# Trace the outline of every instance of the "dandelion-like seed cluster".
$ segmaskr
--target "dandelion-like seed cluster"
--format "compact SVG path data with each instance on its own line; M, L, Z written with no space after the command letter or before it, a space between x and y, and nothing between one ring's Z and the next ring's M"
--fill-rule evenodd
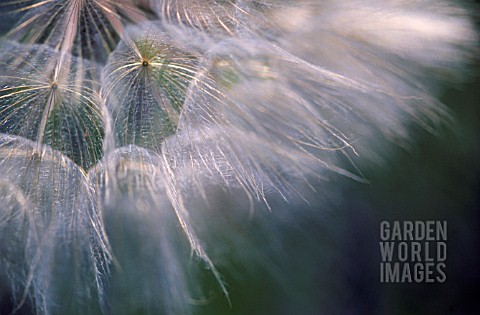
M217 292L229 302L229 289L218 266L229 268L220 255L221 239L209 236L210 228L232 246L243 247L249 236L235 234L235 224L228 220L220 230L213 216L236 210L222 209L215 192L219 189L241 197L251 219L258 203L273 211L271 199L307 200L308 191L335 177L347 177L360 182L366 181L355 162L361 159L379 161L385 142L408 147L411 124L433 131L438 124L450 120L447 111L434 96L445 80L458 80L478 41L466 8L448 1L379 1L207 0L32 0L0 3L16 21L2 32L0 54L0 274L8 281L15 313L28 304L39 314L187 314L193 312L192 304L206 295L196 276L211 277L217 284Z

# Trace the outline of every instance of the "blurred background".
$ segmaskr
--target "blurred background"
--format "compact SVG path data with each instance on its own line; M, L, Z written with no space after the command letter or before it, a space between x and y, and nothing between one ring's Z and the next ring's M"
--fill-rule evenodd
M283 257L276 261L281 274L287 276L283 285L264 270L259 270L240 280L225 270L225 279L231 289L232 309L224 302L214 300L211 304L201 307L201 314L444 314L480 314L480 308L480 190L480 81L477 68L476 77L460 87L446 90L442 98L455 115L456 123L453 128L444 127L435 136L419 129L414 133L416 141L409 151L393 147L385 165L362 165L362 171L370 183L366 184L345 181L338 184L338 199L325 206L325 200L320 196L316 209L289 209L300 213L311 212L303 220L299 219L297 228L290 228L283 232ZM448 232L446 269L447 279L445 283L380 283L380 221L400 220L447 220Z
M450 108L455 119L454 127L442 127L435 136L423 130L413 130L414 144L407 150L392 146L386 149L388 156L384 165L361 165L361 170L370 183L366 184L345 180L324 183L316 187L318 200L311 200L311 207L296 205L285 209L285 205L279 204L269 220L277 220L278 207L284 207L283 211L297 214L295 225L289 224L281 233L281 249L270 255L271 263L258 265L249 270L220 269L230 290L232 307L222 298L213 298L204 305L196 308L200 314L453 314L480 314L480 308L480 173L480 86L479 69L475 67L473 76L463 85L445 89L442 101ZM446 220L448 225L446 272L446 283L380 283L380 221L413 221ZM277 246L257 235L257 244L267 246ZM325 195L335 195L339 197L326 201Z

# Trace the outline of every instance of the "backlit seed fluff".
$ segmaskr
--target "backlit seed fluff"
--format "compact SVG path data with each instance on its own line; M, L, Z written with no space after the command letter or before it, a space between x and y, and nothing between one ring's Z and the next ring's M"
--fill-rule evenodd
M341 198L343 178L359 185L369 181L362 173L363 164L387 160L392 146L410 147L415 141L410 130L420 128L435 133L440 125L453 123L448 110L439 100L444 87L461 83L478 52L478 37L470 11L476 10L472 4L443 0L408 1L200 0L15 0L0 4L1 10L10 12L0 23L0 128L0 291L14 304L9 311L42 314L200 314L204 305L219 303L223 308L236 310L235 287L228 281L264 271L282 287L288 287L289 275L282 274L275 266L286 257L284 231L318 217L307 206L312 196L325 202ZM288 205L303 204L291 212ZM279 303L277 311L288 315Z

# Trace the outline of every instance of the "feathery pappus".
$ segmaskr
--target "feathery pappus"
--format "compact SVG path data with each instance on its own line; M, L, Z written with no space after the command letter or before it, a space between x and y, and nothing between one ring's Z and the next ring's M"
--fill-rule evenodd
M415 140L410 129L417 128L433 133L441 126L454 124L449 111L439 98L444 87L461 83L479 54L474 3L454 1L260 0L13 0L0 2L5 19L0 22L0 193L0 292L8 300L11 314L202 314L202 306L217 301L234 313L236 304L228 278L237 278L255 268L264 268L280 286L289 287L289 278L276 267L276 260L284 255L281 233L309 217L313 209L305 210L312 199L330 200L340 198L335 192L344 178L360 186L367 182L360 165L388 160L388 146L409 147ZM287 307L278 314L289 314Z

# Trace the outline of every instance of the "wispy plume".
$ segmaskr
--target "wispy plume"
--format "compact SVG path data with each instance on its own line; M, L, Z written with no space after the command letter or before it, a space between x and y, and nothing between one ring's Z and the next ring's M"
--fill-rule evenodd
M7 10L11 7L11 12L25 12L20 22L8 32L7 37L11 38L24 43L31 43L46 44L58 51L71 53L82 58L99 61L104 61L115 47L122 33L126 22L138 23L146 19L145 15L135 2L130 0L111 1L107 0L55 0L35 1L12 1L5 4Z
M102 146L104 130L102 103L97 94L99 86L95 71L89 63L69 55L65 56L45 46L16 44L11 42L4 42L1 49L2 53L1 64L3 71L0 77L2 88L0 92L0 132L7 134L17 135L37 142L37 147L41 150L42 145L48 145L64 154L86 170L102 157Z
M7 274L11 282L12 294L18 311L28 301L33 303L37 314L63 313L81 314L89 311L90 306L95 310L95 304L87 305L82 302L88 300L100 302L103 291L104 279L107 275L110 251L96 198L84 172L80 167L61 153L45 146L39 151L36 143L20 137L2 134L0 138L0 170L2 174L2 210L0 224L2 263L2 271Z
M267 252L275 251L281 224L295 224L295 214L289 214L274 223L254 211L276 216L275 204L301 201L307 204L312 193L328 194L334 178L348 178L361 183L367 181L357 163L382 160L387 143L407 147L412 141L409 129L415 125L434 133L438 125L452 122L448 112L437 98L444 84L457 84L467 72L466 67L478 51L478 37L465 5L449 1L263 1L165 0L160 1L50 0L42 1L11 1L1 5L21 17L0 42L0 183L0 276L6 277L16 313L30 304L37 314L153 314L195 314L194 304L201 304L217 294L230 304L230 291L221 271L231 267L222 254L226 247L250 248L237 257L238 261L271 265ZM238 226L240 216L259 228L250 232L269 240L271 247L264 252L253 246L253 238ZM202 280L206 278L216 283L215 293L204 292ZM223 208L221 197L226 197L238 207ZM314 190L321 185L327 186L322 193Z

